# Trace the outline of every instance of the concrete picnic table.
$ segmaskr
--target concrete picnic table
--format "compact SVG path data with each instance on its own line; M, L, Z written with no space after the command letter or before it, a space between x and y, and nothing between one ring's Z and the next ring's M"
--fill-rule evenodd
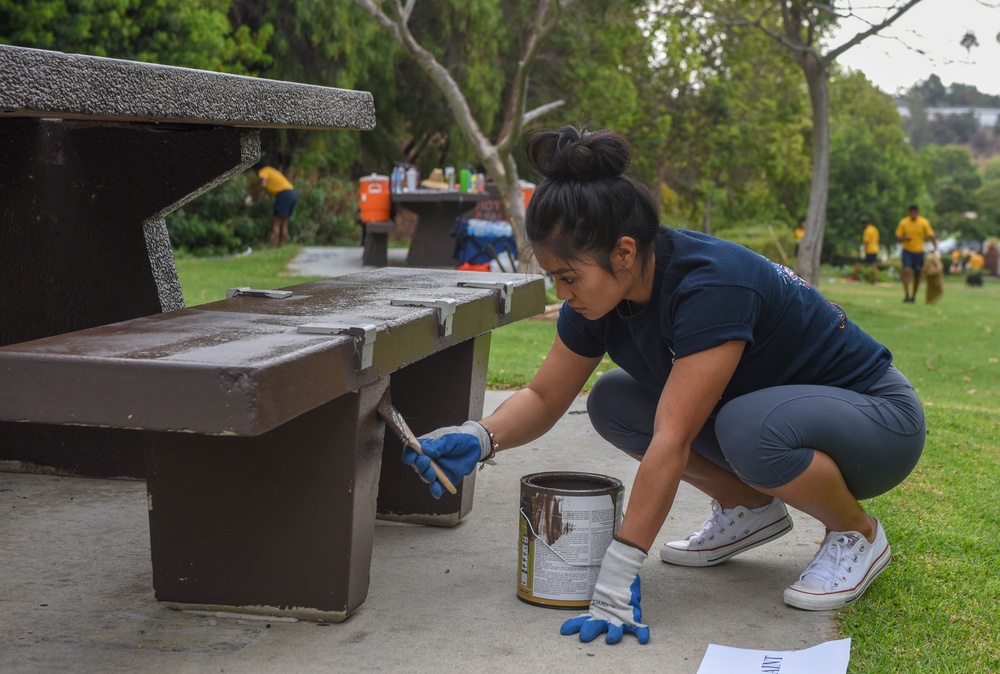
M387 268L281 289L255 289L234 280L224 301L185 309L163 215L254 164L260 154L260 128L371 129L375 122L371 94L156 65L0 45L0 138L6 186L0 217L0 428L0 469L146 479L154 582L157 599L171 606L335 621L344 619L366 598L375 517L452 527L471 510L474 477L438 502L399 459L402 445L387 438L375 408L390 390L397 409L422 431L481 417L491 330L541 311L545 297L540 277ZM428 382L441 389L428 396Z
M185 305L163 216L251 166L260 156L260 128L304 128L322 130L371 129L375 124L374 102L370 93L113 59L0 45L0 153L4 158L3 201L0 222L0 345L11 344L181 308ZM0 423L0 459L52 466L74 473L93 475L128 475L140 470L141 459L129 440L114 432L75 433L68 428ZM95 450L71 456L60 450L71 437Z
M393 203L414 212L420 218L411 241L406 263L412 267L456 267L460 262L454 257L456 240L451 235L458 218L474 209L489 210L495 217L489 219L505 219L504 211L499 193L494 190L484 192L464 193L457 190L441 190L419 189L414 191L393 193L391 197Z

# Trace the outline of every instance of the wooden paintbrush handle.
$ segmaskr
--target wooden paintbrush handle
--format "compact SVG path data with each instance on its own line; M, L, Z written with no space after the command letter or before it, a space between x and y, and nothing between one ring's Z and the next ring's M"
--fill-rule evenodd
M429 459L431 467L433 468L439 481L449 493L456 494L457 490L455 486L440 467L433 459ZM422 450L419 441L414 437L407 439L407 444L413 448L420 455L426 456Z
M419 454L425 456L419 441L407 423L405 419L392 404L388 388L378 404L377 412L404 444L409 446ZM431 464L439 481L449 493L456 494L457 490L455 486L434 460L430 459Z

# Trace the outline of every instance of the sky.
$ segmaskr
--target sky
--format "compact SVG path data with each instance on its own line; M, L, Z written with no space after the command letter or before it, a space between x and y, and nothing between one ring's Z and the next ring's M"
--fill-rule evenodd
M856 45L839 57L837 63L852 70L860 70L881 90L891 95L901 93L919 81L925 80L932 74L937 74L946 86L956 83L973 85L986 94L1000 95L1000 43L996 40L1000 29L1000 0L922 0L888 28ZM841 9L853 3L856 13L876 23L884 19L886 7L893 3L876 0L854 0L836 3ZM868 27L857 20L844 20L828 42L832 46L839 45ZM959 42L968 29L975 32L980 45L967 52ZM922 56L914 49L921 49L926 53Z

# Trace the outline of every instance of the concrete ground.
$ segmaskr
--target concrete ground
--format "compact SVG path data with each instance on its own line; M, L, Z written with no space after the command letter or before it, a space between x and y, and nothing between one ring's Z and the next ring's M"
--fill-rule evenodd
M358 247L304 247L297 256L288 266L288 271L297 276L335 276L375 268L362 265L362 249ZM408 248L391 247L387 249L388 266L405 266Z
M376 530L369 597L344 623L331 625L176 612L157 603L153 597L144 483L0 472L0 544L4 550L0 589L0 672L6 674L72 672L149 672L153 673L391 671L434 672L601 671L653 671L663 674L695 674L709 643L764 650L798 650L838 637L832 612L799 612L783 604L781 594L810 560L822 535L821 524L795 511L795 529L786 537L713 568L695 569L668 566L659 560L657 548L698 528L709 512L708 499L684 484L643 571L643 610L653 638L644 647L628 636L620 645L585 644L557 632L562 621L577 614L525 604L516 598L518 506L522 475L543 471L582 471L618 477L629 491L637 464L602 441L591 429L582 397L550 433L532 444L501 453L496 464L478 473L473 512L455 528L445 529L380 522ZM360 249L335 249L331 255L342 263L304 273L333 275L360 268ZM306 249L311 270L321 268L322 250ZM510 394L487 392L487 412Z

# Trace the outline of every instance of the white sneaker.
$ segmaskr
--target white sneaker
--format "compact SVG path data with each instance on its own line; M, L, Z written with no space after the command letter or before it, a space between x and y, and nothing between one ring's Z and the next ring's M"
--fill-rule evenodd
M785 505L775 498L762 512L755 512L742 506L725 510L714 498L711 502L712 514L705 522L701 530L688 536L684 540L667 543L660 549L661 559L665 562L677 565L700 567L718 564L740 553L781 537L793 529L793 524Z
M891 560L891 551L881 524L876 520L876 537L874 543L869 543L863 535L856 531L828 533L818 552L802 574L799 581L785 589L783 597L786 604L805 610L824 610L839 609L861 597L871 583L885 568Z

